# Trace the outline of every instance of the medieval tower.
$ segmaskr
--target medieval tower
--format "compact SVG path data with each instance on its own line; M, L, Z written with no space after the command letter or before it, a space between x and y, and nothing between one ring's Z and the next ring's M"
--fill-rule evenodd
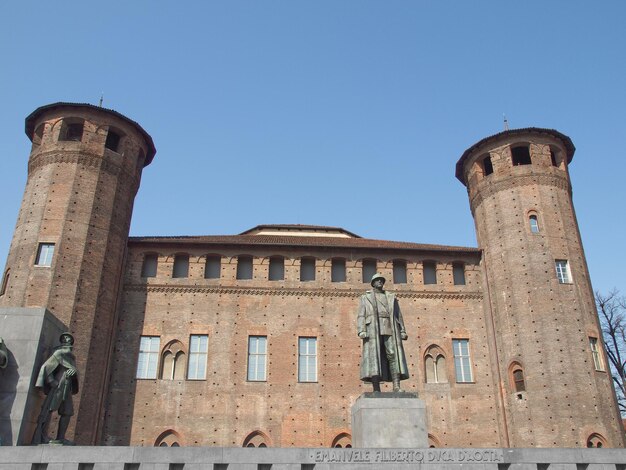
M480 141L466 151L457 164L456 176L467 187L479 245L483 251L484 301L486 324L491 328L492 372L500 384L500 395L507 445L513 447L537 447L624 446L624 439L602 342L602 336L572 200L572 191L568 171L575 149L570 138L554 130L529 128L506 131Z
M73 435L78 444L97 444L106 385L118 300L133 204L143 169L154 158L155 150L151 137L136 123L116 112L87 104L56 103L38 108L26 120L26 133L33 143L28 164L28 178L5 270L0 307L44 307L65 324L76 338L75 349L82 388L74 403L75 415Z

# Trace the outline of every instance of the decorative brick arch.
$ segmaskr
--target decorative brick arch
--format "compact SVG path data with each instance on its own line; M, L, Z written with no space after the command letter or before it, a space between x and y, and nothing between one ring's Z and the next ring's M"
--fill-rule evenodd
M270 442L269 438L266 434L258 430L256 430L251 433L244 439L242 447L270 447Z
M333 440L331 444L331 448L352 448L351 434L347 432L342 432L337 435Z
M179 447L183 445L181 437L179 433L172 429L168 429L160 434L155 441L154 446L157 447Z

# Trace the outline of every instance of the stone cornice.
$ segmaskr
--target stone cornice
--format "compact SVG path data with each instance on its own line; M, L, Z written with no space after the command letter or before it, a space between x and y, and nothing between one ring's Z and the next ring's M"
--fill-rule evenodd
M568 180L563 176L552 174L530 174L528 175L510 176L505 178L489 181L484 181L479 184L470 201L470 205L472 213L482 204L483 200L501 191L510 189L514 187L522 186L535 185L552 186L567 191L571 196L571 186Z
M182 294L189 293L231 294L242 295L253 295L319 297L335 297L358 298L365 292L360 289L317 289L277 288L230 286L187 285L183 286L162 284L126 284L123 290L133 292L148 292ZM464 291L454 292L432 291L392 291L398 298L419 299L439 299L482 300L483 296L480 291Z

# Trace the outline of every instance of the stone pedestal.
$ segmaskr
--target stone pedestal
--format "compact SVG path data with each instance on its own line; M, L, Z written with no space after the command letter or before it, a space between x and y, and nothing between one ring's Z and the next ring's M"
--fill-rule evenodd
M59 335L66 330L65 326L44 308L0 308L0 334L3 338L8 350L9 361L5 369L0 370L0 440L2 446L30 444L43 400L43 395L34 388L35 382L41 365L59 343Z
M370 392L362 395L358 398L352 408L352 443L354 448L428 448L428 438L426 424L425 404L415 393L399 392L386 393L382 392Z

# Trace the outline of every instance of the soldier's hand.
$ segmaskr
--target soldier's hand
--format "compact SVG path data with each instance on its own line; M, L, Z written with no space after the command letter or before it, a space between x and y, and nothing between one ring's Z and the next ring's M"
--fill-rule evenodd
M366 339L367 337L367 333L365 332L361 332L357 335L362 339Z
M408 336L406 332L401 332L401 339L403 340L407 340L408 338Z

